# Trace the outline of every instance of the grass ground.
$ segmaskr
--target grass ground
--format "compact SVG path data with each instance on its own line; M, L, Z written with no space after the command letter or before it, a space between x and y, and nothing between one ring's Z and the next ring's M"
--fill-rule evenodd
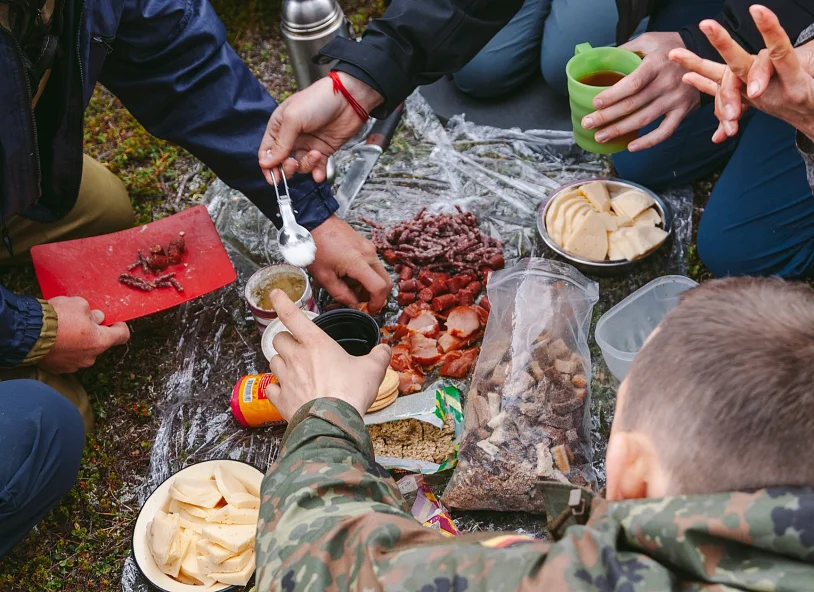
M61 590L75 592L119 590L122 564L129 551L131 529L138 508L130 504L132 493L139 485L139 476L146 474L151 445L156 427L153 417L155 399L153 377L169 353L167 315L158 315L131 324L132 342L125 348L118 348L103 355L93 368L79 374L91 397L97 420L96 431L89 437L77 484L64 501L0 564L0 589L4 592ZM85 140L87 152L104 163L124 181L129 190L139 222L147 222L177 212L198 200L212 176L208 170L182 149L151 137L109 92L98 89L87 112ZM294 83L278 28L280 0L212 0L227 27L230 42L277 99L284 99L294 90ZM352 0L341 3L356 29L361 30L369 19L383 10L381 0ZM14 290L31 293L37 289L33 271L28 266L4 275L3 283ZM700 280L707 275L693 250L691 254L691 275ZM709 194L709 184L700 184L695 190L700 197Z

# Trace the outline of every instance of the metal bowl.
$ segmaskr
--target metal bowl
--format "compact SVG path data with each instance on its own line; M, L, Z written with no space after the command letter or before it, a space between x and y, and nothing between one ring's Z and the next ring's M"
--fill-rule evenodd
M593 177L572 182L562 186L539 206L537 217L537 228L543 240L548 247L580 270L598 275L611 275L624 272L650 256L661 248L669 239L672 232L672 215L668 205L662 198L652 191L638 184L616 178L604 177ZM594 261L581 258L570 253L557 244L550 236L545 227L545 220L548 209L553 201L564 192L575 187L586 184L593 181L601 181L605 183L612 197L630 188L641 190L651 196L655 203L655 207L661 216L663 221L662 227L668 234L667 238L657 247L639 258L632 261L623 260L611 261Z

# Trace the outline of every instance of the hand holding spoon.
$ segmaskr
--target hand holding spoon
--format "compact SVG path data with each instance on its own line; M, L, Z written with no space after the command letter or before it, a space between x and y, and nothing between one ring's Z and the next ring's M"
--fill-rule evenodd
M293 212L287 182L281 166L280 172L285 191L281 196L273 170L271 173L274 184L279 210L282 220L282 227L278 233L277 240L282 255L286 262L297 267L305 268L314 262L317 248L311 233L305 228L298 224Z

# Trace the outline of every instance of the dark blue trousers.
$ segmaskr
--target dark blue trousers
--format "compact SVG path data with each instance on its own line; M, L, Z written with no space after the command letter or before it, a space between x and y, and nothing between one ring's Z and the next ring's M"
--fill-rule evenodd
M11 380L0 382L0 559L38 523L73 486L79 469L84 442L84 429L80 414L74 405L50 387L33 380Z
M784 277L814 276L814 198L806 179L805 166L795 146L795 130L788 124L759 112L753 112L740 124L741 134L720 145L713 144L710 139L718 124L711 105L706 105L688 116L671 138L653 148L637 153L624 152L614 156L614 163L620 176L655 189L693 182L724 165L723 173L712 191L698 229L697 247L701 259L714 275L780 275ZM674 31L690 22L696 22L715 15L722 5L719 0L693 0L686 2L672 1L650 19L650 31ZM655 128L660 121L644 129L642 134Z

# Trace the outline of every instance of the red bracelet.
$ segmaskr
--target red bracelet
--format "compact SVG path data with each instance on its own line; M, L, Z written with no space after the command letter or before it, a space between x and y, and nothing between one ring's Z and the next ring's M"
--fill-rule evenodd
M329 75L333 82L333 90L334 94L341 93L346 99L354 111L360 118L363 122L367 122L369 118L369 115L365 108L361 106L345 87L336 71L331 71Z

